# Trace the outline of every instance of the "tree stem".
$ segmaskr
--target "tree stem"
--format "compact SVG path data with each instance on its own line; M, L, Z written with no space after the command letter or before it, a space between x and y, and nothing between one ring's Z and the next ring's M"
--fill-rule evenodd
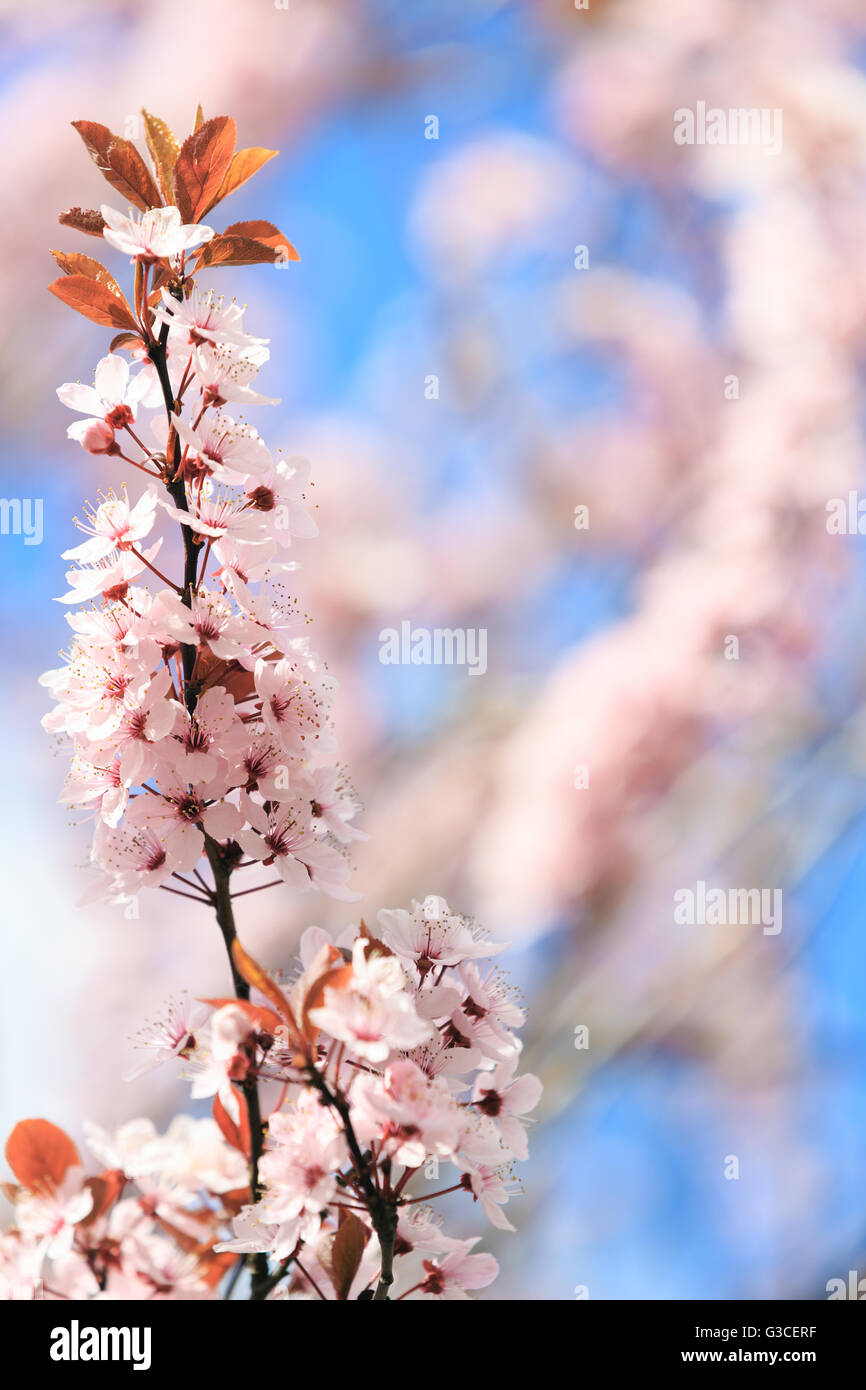
M205 848L214 878L217 922L220 927L230 964L235 995L238 999L249 1000L250 987L236 969L231 948L237 935L230 891L230 871L218 843L206 834ZM247 1106L250 1134L250 1183L251 1199L254 1203L260 1197L259 1164L263 1149L263 1128L257 1078L253 1076L241 1083ZM267 1257L262 1253L254 1253L248 1261L252 1277L251 1299L257 1300L261 1297L260 1290L270 1279Z
M178 474L180 452L177 434L172 423L172 416L175 411L175 403L168 372L166 349L169 324L162 325L159 338L148 343L148 354L155 367L162 388L169 426L165 484L175 506L182 512L188 511L184 480ZM193 593L197 584L198 551L191 528L182 524L181 528L184 548L184 573L181 597L186 607L191 607ZM192 677L197 651L195 644L182 644L181 648L184 679L185 704L190 714L194 711L196 696L192 686Z
M373 1301L387 1301L393 1280L393 1262L398 1220L397 1208L394 1199L383 1194L370 1176L369 1165L362 1152L352 1124L348 1103L339 1091L331 1091L326 1081L313 1063L308 1063L307 1072L311 1082L320 1093L325 1104L333 1107L340 1116L350 1153L357 1171L367 1207L380 1245L381 1259L379 1279Z

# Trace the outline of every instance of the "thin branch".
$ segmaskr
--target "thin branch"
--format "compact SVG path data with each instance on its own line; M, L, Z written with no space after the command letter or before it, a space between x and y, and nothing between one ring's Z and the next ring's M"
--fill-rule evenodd
M260 891L267 888L278 886L285 881L281 879L271 881L266 884L261 885L231 894L232 899L236 899L246 895Z
M212 906L212 901L201 896L170 887L166 884L159 884L161 890L177 895L202 904L209 907Z
M129 545L129 549L154 575L171 588L180 596L182 592L180 587L166 576L154 565L138 550L133 545Z
M310 1274L301 1263L299 1259L295 1256L295 1263L302 1274L307 1280L318 1295L323 1301L327 1301L326 1297Z

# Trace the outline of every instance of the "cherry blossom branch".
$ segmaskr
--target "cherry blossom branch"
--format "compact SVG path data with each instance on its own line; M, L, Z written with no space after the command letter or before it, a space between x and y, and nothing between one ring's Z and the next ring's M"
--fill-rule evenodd
M148 352L161 383L169 428L166 467L166 486L178 511L188 512L185 483L179 469L179 440L171 419L176 405L168 372L166 347L170 325L165 322L157 339L149 343ZM249 987L236 970L230 948L237 936L232 907L230 885L230 870L216 841L205 834L205 849L214 878L214 899L216 915L227 951L236 998L249 1000ZM247 1107L250 1135L250 1188L252 1200L257 1200L260 1194L259 1167L263 1144L263 1127L257 1077L253 1073L244 1080L242 1087ZM197 581L198 551L192 529L181 524L184 550L184 573L181 596L185 606L190 607ZM197 697L192 678L198 649L193 644L181 644L181 655L184 677L184 702L190 715L194 713ZM257 1289L268 1277L267 1255L256 1253L249 1260L252 1277L252 1297L256 1296Z
M89 453L125 458L114 435L124 427L146 460L134 466L166 486L168 501L150 485L137 502L110 492L79 526L90 538L64 555L77 563L62 601L103 601L68 618L76 636L60 667L41 677L56 701L45 728L73 736L74 755L63 799L96 809L91 858L104 877L96 890L121 903L154 886L213 910L230 962L233 997L183 1002L138 1035L156 1064L182 1058L196 1099L213 1097L212 1119L186 1122L154 1145L147 1125L124 1173L128 1142L91 1125L87 1143L104 1168L93 1183L69 1137L45 1120L22 1121L5 1149L13 1174L21 1267L46 1258L33 1233L49 1230L63 1261L49 1254L46 1283L63 1297L151 1297L152 1270L172 1267L172 1246L183 1255L171 1288L231 1296L242 1267L250 1270L250 1299L264 1302L294 1266L320 1299L390 1301L397 1253L411 1292L438 1299L484 1287L496 1277L496 1260L442 1234L405 1191L410 1178L434 1156L453 1164L459 1181L434 1196L461 1188L504 1230L505 1164L528 1155L522 1117L539 1099L537 1078L515 1076L522 1014L493 972L483 976L477 964L500 949L437 896L379 913L379 936L362 923L334 940L310 927L299 943L300 970L288 994L238 941L232 900L282 883L353 902L345 845L363 834L351 824L359 806L335 760L328 722L333 686L271 582L292 539L317 533L303 502L309 467L271 454L256 430L222 412L227 402L267 402L250 385L269 350L241 328L242 308L196 288L184 267L254 263L297 256L274 225L259 219L218 233L200 222L237 176L243 181L274 153L257 147L235 153L235 126L229 117L202 118L181 148L164 124L145 112L153 175L133 146L93 121L74 123L100 168L107 148L142 210L140 219L108 207L63 215L135 261L134 313L108 270L90 257L54 252L64 275L49 288L87 318L122 328L95 369L93 387L69 381L57 389L61 402L86 417L69 430ZM172 585L145 546L161 507L181 526L183 582ZM134 1180L153 1211L144 1239L115 1241L111 1210ZM151 1182L163 1172L167 1145L184 1173L201 1177L193 1204L175 1210L170 1192L154 1205ZM138 409L165 409L166 452L149 452L139 436ZM237 867L274 863L280 877L231 893ZM260 1086L274 1082L280 1098L263 1120ZM221 565L208 588L203 579L212 547ZM135 376L117 352L142 356ZM157 594L139 577L146 569L164 586ZM194 381L199 394L183 414L184 393Z

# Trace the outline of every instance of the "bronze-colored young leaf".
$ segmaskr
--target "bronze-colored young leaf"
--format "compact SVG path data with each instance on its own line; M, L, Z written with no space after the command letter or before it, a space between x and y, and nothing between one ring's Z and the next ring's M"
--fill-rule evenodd
M273 263L277 258L277 251L266 244L248 237L219 235L215 237L202 248L195 266L195 270L223 265L249 265L263 263Z
M386 957L393 956L394 952L382 940L371 933L363 917L360 922L359 936L365 941L364 953L365 959L369 961L375 957Z
M66 276L77 275L83 275L104 285L119 298L123 299L122 290L112 274L98 261L80 253L68 253L53 249L51 253L60 268Z
M196 1271L197 1277L202 1280L207 1287L215 1289L227 1272L237 1262L237 1255L232 1251L217 1252L213 1247L198 1252L198 1263Z
M180 149L179 143L169 127L161 119L142 109L147 147L156 172L157 180L165 204L173 203L173 190L172 179L173 171Z
M235 123L231 117L221 116L205 121L183 144L174 167L173 180L175 200L185 224L198 221L218 191L230 167L235 148L236 136Z
M262 967L244 948L237 938L232 942L231 951L232 959L239 974L248 984L260 991L269 1001L288 1027L292 1042L299 1038L297 1024L291 1007L283 992Z
M75 207L58 215L58 222L62 225L69 226L88 235L102 238L105 222L100 211L95 209L83 209Z
M51 1122L41 1118L21 1120L14 1128L7 1141L5 1152L7 1161L18 1181L30 1191L45 1192L60 1186L69 1167L80 1166L81 1161L76 1146L66 1133Z
M204 122L203 109L200 103L196 106L196 110L193 127L193 133L197 132Z
M115 335L112 339L109 345L109 352L112 353L122 349L131 351L143 349L146 345L140 334L124 331Z
M107 181L129 202L142 211L161 205L160 194L152 176L139 152L131 142L115 135L106 127L98 123L86 121L74 121L72 126L77 130L94 162Z
M233 223L223 230L222 236L238 236L250 238L272 247L279 253L276 259L300 261L300 256L294 246L275 224L263 219Z
M137 324L131 308L124 298L114 293L104 285L82 274L73 274L59 279L48 286L50 292L88 319L101 325L118 329L137 330Z
M250 1140L251 1135L248 1105L243 1093L235 1092L239 1113L239 1122L235 1122L229 1115L218 1095L213 1098L213 1116L223 1136L229 1144L247 1157L249 1157L251 1145Z
M346 1301L361 1263L367 1238L367 1229L354 1212L340 1212L340 1223L330 1250L330 1273L338 1301Z
M89 1213L80 1224L85 1229L102 1216L110 1208L120 1195L125 1185L126 1179L121 1169L105 1170L101 1176L88 1178L83 1185L91 1192L93 1204Z
M336 992L345 991L351 984L353 977L352 964L343 963L338 951L336 956L317 978L309 982L309 987L303 996L300 1011L303 1030L305 1035L310 1041L314 1041L320 1031L310 1018L310 1012L324 1004L326 988Z
M217 193L212 199L205 212L209 212L216 204L222 201L248 180L271 159L277 155L279 151L256 147L252 147L235 153L223 182Z

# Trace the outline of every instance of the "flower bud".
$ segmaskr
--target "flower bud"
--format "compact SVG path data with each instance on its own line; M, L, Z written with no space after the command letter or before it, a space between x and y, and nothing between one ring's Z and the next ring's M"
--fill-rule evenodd
M113 427L104 420L92 420L81 434L79 442L86 451L94 455L119 453L119 447L115 441L115 433Z

